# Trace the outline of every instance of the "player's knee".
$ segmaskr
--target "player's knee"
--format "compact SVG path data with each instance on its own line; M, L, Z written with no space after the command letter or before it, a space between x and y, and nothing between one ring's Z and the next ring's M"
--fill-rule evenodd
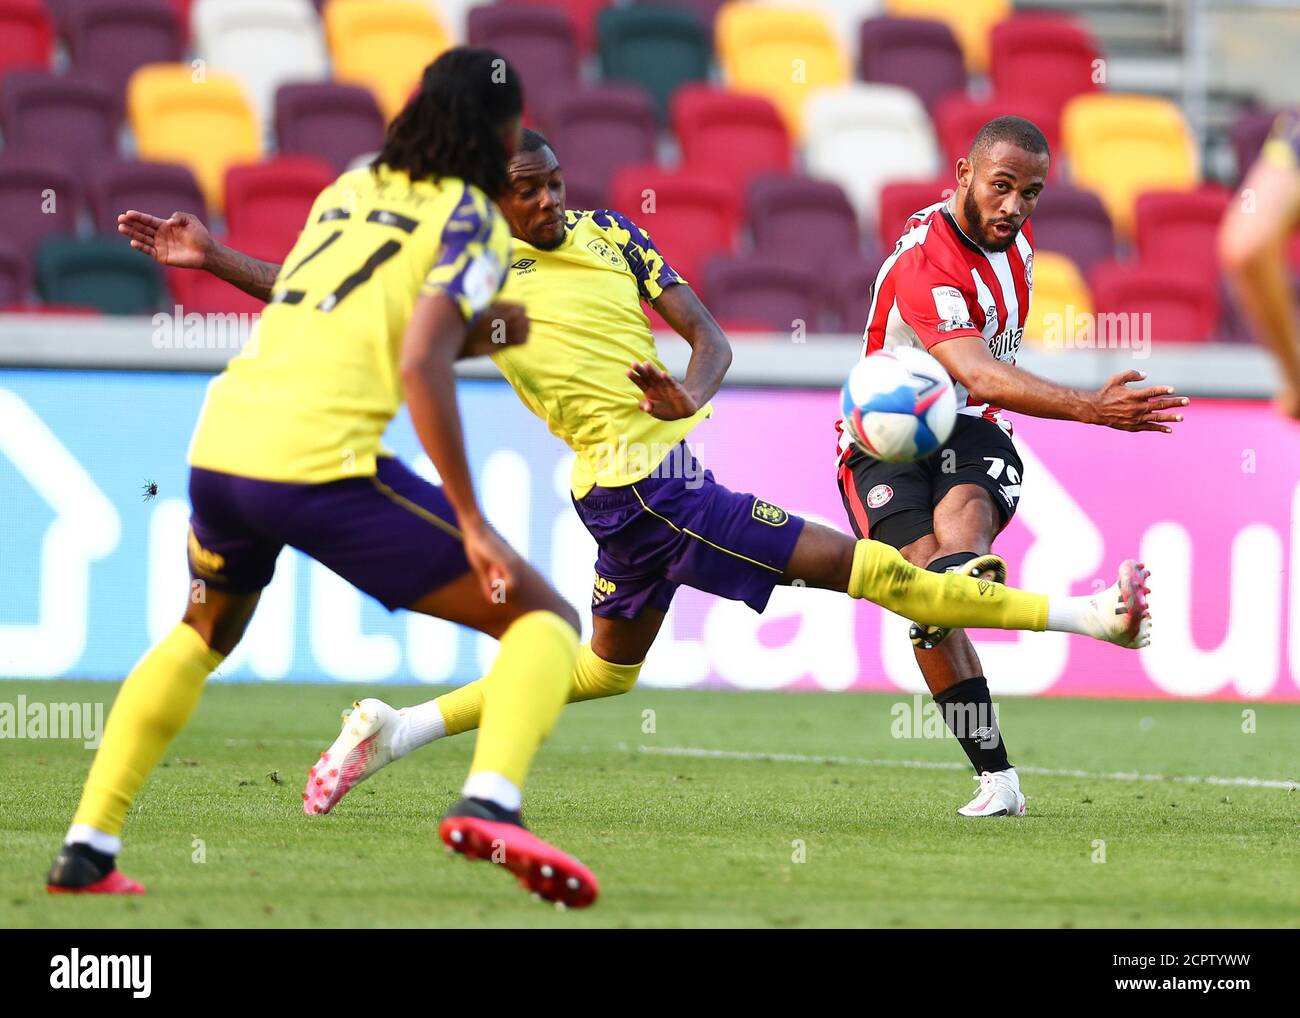
M241 641L251 616L251 610L238 602L228 602L223 599L220 603L206 602L190 603L187 607L181 621L196 631L212 650L227 657Z

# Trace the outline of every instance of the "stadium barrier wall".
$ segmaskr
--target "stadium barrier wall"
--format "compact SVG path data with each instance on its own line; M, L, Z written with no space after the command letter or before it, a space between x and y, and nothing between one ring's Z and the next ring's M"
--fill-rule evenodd
M1137 554L1154 568L1155 643L1138 654L1063 635L980 633L976 642L995 693L1123 697L1195 697L1300 701L1300 433L1260 402L1199 401L1175 436L1132 435L1058 422L1018 419L1015 433L1026 466L1020 511L999 544L1014 583L1051 593L1086 594L1110 582L1119 559ZM204 373L6 368L0 379L0 676L121 679L146 647L173 626L187 598L185 452L208 377ZM783 588L762 617L740 604L682 590L642 675L648 686L818 690L920 690L904 620L830 592ZM494 653L494 642L436 620L387 612L327 570L286 550L245 641L219 671L218 680L458 683L480 676ZM468 380L460 388L471 460L487 512L504 535L580 609L589 603L595 547L570 506L567 479L571 456L499 381ZM695 452L721 483L848 530L835 479L836 392L826 388L759 389L731 386L717 396L714 416L694 434ZM431 471L404 413L389 430L388 445L423 473ZM157 497L145 499L147 482L157 483Z

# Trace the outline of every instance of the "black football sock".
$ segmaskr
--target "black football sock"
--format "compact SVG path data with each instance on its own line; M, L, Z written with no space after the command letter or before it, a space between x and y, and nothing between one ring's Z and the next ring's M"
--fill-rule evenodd
M934 696L948 726L961 745L977 773L1003 771L1011 767L994 712L993 705L985 677L981 675L963 680Z

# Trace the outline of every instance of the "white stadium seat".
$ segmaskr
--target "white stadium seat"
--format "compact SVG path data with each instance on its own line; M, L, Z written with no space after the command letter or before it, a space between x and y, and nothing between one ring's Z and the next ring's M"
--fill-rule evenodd
M810 97L805 108L806 127L805 166L809 174L841 185L861 218L876 222L881 188L892 181L935 178L939 170L939 155L933 127L922 103L910 90L892 85L859 83L842 88L820 90Z
M214 69L234 74L244 82L247 93L265 128L273 114L275 89L282 83L324 80L328 73L328 60L321 22L310 0L197 0L191 14L196 54Z

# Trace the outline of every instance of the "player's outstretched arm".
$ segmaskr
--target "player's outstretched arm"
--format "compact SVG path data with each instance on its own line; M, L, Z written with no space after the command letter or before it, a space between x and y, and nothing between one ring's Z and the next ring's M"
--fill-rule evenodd
M175 212L166 220L133 209L118 216L118 232L130 240L132 248L148 255L160 264L172 267L204 270L263 301L269 301L274 282L280 270L279 264L259 260L218 243L196 215L185 212Z
M518 556L493 532L484 517L475 494L464 445L453 366L465 341L466 323L455 300L440 292L419 297L406 327L400 361L400 372L412 422L422 445L441 478L445 494L455 510L469 561L479 578L485 597L495 601L513 591Z
M680 383L650 362L633 364L628 375L641 389L645 397L640 404L642 410L662 420L674 420L691 416L709 401L719 388L732 360L730 345L722 329L692 289L686 283L672 283L652 303L668 324L692 346L692 352L684 380Z
M1146 373L1130 370L1116 374L1096 393L1060 385L994 358L982 337L962 336L937 343L928 350L977 400L1012 411L1043 418L1070 420L1128 431L1173 432L1169 425L1183 421L1183 414L1166 412L1187 406L1190 401L1168 386L1130 387L1129 383L1143 380Z

